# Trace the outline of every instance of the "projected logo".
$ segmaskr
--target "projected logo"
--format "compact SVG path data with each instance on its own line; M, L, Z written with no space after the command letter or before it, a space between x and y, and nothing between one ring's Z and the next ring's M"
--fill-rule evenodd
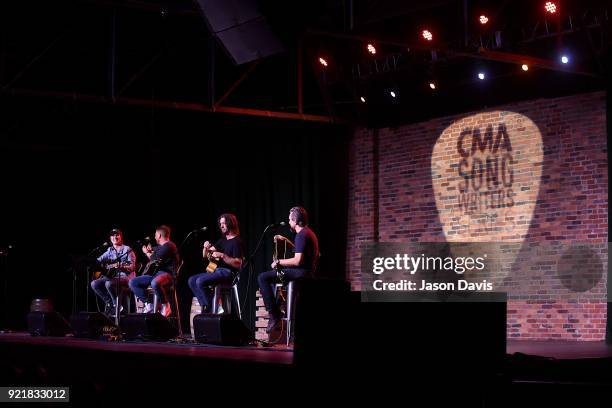
M454 123L442 132L434 148L431 162L432 178L437 208L447 242L521 242L527 234L537 199L540 183L543 155L542 138L538 128L529 118L518 113L503 111L494 111L469 116Z

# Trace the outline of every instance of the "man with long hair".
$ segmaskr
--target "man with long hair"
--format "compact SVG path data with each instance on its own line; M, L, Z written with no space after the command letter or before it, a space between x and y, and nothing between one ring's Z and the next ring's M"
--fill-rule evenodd
M213 245L208 241L204 242L203 253L204 259L208 259L217 265L214 271L203 272L190 277L188 281L188 284L193 293L197 298L202 308L202 312L211 312L214 287L219 284L232 284L241 270L244 257L243 245L240 236L238 221L234 214L226 213L220 216L218 220L219 230L223 236Z

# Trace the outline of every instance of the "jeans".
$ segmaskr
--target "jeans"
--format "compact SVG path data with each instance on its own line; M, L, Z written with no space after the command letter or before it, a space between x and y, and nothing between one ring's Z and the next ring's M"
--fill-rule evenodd
M277 278L277 270L272 270L259 274L258 279L260 290L264 301L265 307L269 314L277 319L281 317L280 307L276 301L275 296L275 284L280 283ZM309 271L305 269L285 268L281 270L285 273L285 279L291 281L306 277Z
M91 282L90 286L96 294L99 297L107 304L112 304L116 307L117 295L118 289L120 292L122 300L127 293L128 285L128 279L126 275L122 273L116 277L111 279L105 276L103 276Z
M147 302L146 289L151 286L161 303L166 303L170 302L170 296L172 287L174 283L174 279L170 273L164 271L160 271L153 275L143 275L136 277L129 281L129 286L133 293L141 300Z
M193 293L197 298L203 312L206 310L210 312L212 310L211 305L213 297L213 288L219 284L230 284L233 282L234 276L230 270L226 268L218 268L212 273L208 273L206 272L191 276L188 281L188 284Z

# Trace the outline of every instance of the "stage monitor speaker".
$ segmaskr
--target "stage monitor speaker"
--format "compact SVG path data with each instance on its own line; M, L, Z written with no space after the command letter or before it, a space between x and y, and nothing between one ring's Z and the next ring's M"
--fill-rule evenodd
M235 316L231 315L201 314L194 316L193 322L194 330L194 335L196 342L213 344L238 346L247 344L251 340L252 336L250 332L241 320Z
M32 336L64 336L72 331L68 323L58 312L51 312L35 311L28 313L27 318L28 330Z
M120 326L124 339L133 340L149 340L166 341L175 337L178 335L178 331L174 325L166 318L160 314L156 313L144 313L140 314L129 314L123 317L120 322Z
M196 0L197 3L210 30L219 40L228 54L237 65L260 59L283 51L284 47L267 22L265 18L258 9L256 0L226 0L222 1L212 0Z
M118 330L112 321L104 314L97 312L82 312L77 314L72 315L70 323L75 337L84 338L98 339L118 334Z

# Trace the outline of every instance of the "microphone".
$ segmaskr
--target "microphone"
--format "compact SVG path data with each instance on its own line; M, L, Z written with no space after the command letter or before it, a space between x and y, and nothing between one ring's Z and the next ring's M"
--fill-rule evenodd
M277 228L281 226L285 226L286 224L286 222L282 221L278 223L275 223L271 224L270 223L269 228Z
M110 244L109 242L103 242L103 243L94 249L94 251L98 251L102 249L106 248L111 245Z
M208 228L209 227L206 226L202 227L191 232L204 232L208 230Z

